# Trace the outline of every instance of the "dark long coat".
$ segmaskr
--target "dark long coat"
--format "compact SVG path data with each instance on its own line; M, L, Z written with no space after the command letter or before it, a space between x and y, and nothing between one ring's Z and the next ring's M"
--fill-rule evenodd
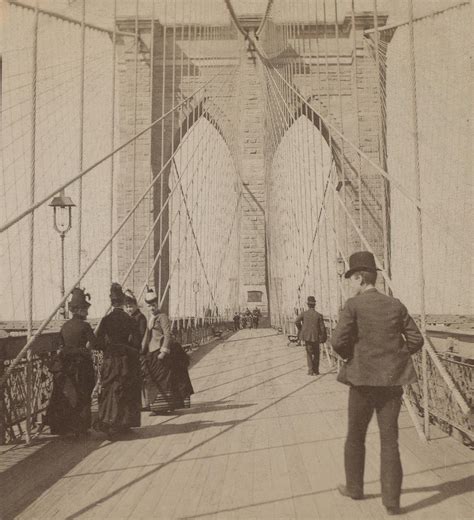
M327 335L324 323L323 316L314 309L311 308L301 313L296 319L295 323L299 331L299 339L309 342L316 343L324 343L327 339Z
M98 426L106 430L110 428L119 430L124 428L140 426L141 394L141 384L139 354L141 340L137 321L120 308L116 308L102 319L97 332L98 347L104 351L104 357L101 369L101 392L99 398L99 417Z

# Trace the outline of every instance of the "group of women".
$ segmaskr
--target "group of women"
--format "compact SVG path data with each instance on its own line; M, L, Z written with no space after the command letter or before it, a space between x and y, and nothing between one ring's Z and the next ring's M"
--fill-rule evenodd
M131 291L124 292L119 284L113 283L110 291L111 311L102 318L95 333L86 320L91 297L79 288L74 289L68 306L72 317L62 327L60 332L61 348L50 367L53 377L53 389L46 415L46 422L54 435L85 434L91 426L91 407L93 390L98 389L98 412L93 427L104 432L110 437L141 425L142 389L144 393L146 405L153 415L190 407L190 396L194 393L188 372L189 359L179 343L173 339L168 315L160 312L157 295L152 288L147 291L145 301L151 314L148 320L139 309L136 298ZM102 363L96 379L91 350L103 351Z

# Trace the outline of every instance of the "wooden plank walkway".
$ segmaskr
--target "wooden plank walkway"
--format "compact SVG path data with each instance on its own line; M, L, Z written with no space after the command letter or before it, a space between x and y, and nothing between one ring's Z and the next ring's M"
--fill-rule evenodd
M374 420L369 428L366 467L366 501L353 501L339 496L335 488L343 479L343 447L346 430L347 389L335 381L335 375L323 363L323 374L318 377L306 376L304 348L286 347L286 338L269 329L240 331L225 342L202 349L190 374L196 391L191 408L176 415L153 417L143 414L144 426L120 441L110 442L97 434L82 442L56 439L41 446L24 460L3 471L0 479L2 518L41 519L183 519L192 518L235 519L375 519L386 517L380 500L378 431ZM474 498L473 485L474 453L447 436L435 431L435 440L425 445L419 440L406 412L402 412L400 424L402 461L405 473L402 503L404 519L474 519Z

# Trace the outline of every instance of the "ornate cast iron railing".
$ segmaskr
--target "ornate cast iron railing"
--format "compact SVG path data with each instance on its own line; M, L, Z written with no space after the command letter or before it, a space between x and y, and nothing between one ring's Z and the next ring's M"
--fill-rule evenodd
M473 334L467 331L441 330L435 328L428 334L428 340L433 350L445 344L444 348L445 352L438 352L437 357L446 371L454 386L450 386L431 356L427 356L428 409L430 422L438 425L443 431L461 438L464 443L470 445L474 444L474 360L450 351L454 337L456 337L454 343L468 345L472 344ZM424 417L423 374L421 353L417 353L413 358L419 382L405 388L406 402L408 407L411 402L412 411L417 412L420 417ZM295 335L297 331L294 322L295 317L281 316L274 325L284 334ZM338 368L340 363L340 358L334 352L329 342L324 346L322 355L328 357L329 365ZM454 392L458 392L470 409L467 413L459 406L459 400ZM330 320L326 319L326 325L329 334L331 327Z
M474 431L471 424L474 401L473 397L474 369L474 361L464 362L454 360L452 356L444 354L439 356L442 363L454 382L457 388L472 410L467 414L463 413L452 393L445 383L433 361L428 356L427 371L428 397L428 407L430 418L430 422L435 423L448 433L453 434L455 430L462 432L464 442L471 444L474 440ZM423 405L421 355L416 354L413 359L420 383L412 385L406 389L407 396L420 416L424 416Z
M0 393L0 444L17 441L25 435L27 427L27 418L30 413L30 435L34 436L40 434L43 428L43 416L49 403L52 387L52 376L48 369L49 363L59 348L59 332L49 332L40 335L33 349L31 360L24 359L13 369ZM188 349L210 341L213 337L218 337L223 330L230 327L230 322L224 322L217 318L173 319L173 333L176 339ZM13 336L0 338L0 379L25 342L24 336ZM94 352L93 357L96 373L99 369L102 357L101 352ZM27 380L31 380L31 387L28 391ZM31 379L26 375L30 369ZM28 406L28 395L32 396Z

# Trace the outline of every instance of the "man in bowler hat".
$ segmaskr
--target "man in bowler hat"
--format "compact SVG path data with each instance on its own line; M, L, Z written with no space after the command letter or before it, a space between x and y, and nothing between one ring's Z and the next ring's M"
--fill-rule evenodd
M340 314L338 323L331 340L334 350L345 360L337 380L349 385L348 430L344 453L346 484L338 487L340 494L353 499L364 499L363 490L365 455L365 439L368 426L375 409L379 428L381 448L380 475L383 503L389 515L400 514L400 499L402 480L402 471L398 443L398 420L403 390L402 386L417 381L411 355L423 347L423 338L417 326L405 307L399 300L380 293L375 287L377 272L374 255L366 250L352 254L349 260L349 268L344 277L349 280L351 291L355 296L348 299Z
M325 343L327 339L327 334L322 315L315 310L316 301L314 296L309 296L307 300L308 310L299 314L295 321L296 326L299 332L298 337L305 342L305 345L307 357L308 375L319 375L320 343Z

